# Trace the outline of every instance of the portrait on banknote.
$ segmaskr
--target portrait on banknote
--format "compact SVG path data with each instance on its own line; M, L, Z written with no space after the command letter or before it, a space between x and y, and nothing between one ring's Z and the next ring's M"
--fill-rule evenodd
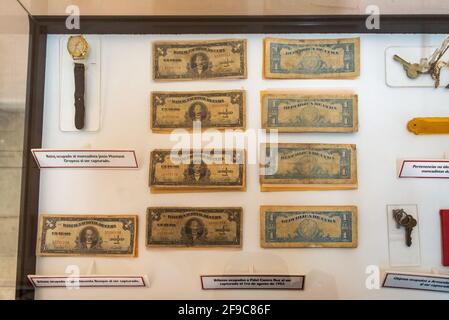
M40 216L39 224L37 250L37 255L42 256L123 256L133 257L137 255L137 216L123 215L49 215L45 214Z
M147 232L146 239L148 247L240 247L242 234L242 208L238 207L151 207L147 209Z
M226 79L245 79L247 76L247 63L246 40L242 39L224 39L220 40L192 41L159 41L154 43L153 48L153 80L160 81L193 80Z
M150 176L149 183L151 192L177 192L210 191L228 191L237 190L242 191L246 189L246 155L244 150L222 149L212 150L179 150L157 149L151 152L150 159Z
M176 92L168 91L164 92L160 91L151 92L151 110L150 114L152 131L158 133L168 133L178 129L184 129L189 131L195 129L205 130L210 129L223 130L230 129L245 129L246 123L246 95L244 90L215 90L210 91L192 91L186 92L180 91Z

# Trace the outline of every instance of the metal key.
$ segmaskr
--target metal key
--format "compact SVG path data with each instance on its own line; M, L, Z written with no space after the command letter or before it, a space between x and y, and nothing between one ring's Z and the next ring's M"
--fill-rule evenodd
M410 247L412 243L412 238L411 236L413 229L417 224L417 220L411 215L407 214L404 210L405 209L394 209L393 212L393 217L396 223L396 227L399 228L402 226L405 228L406 246Z
M401 226L401 223L400 223L406 213L405 212L403 209L394 209L393 212L393 217L396 223L396 227L398 230Z
M422 69L420 64L416 63L412 64L397 55L394 55L393 58L396 61L402 64L404 69L406 72L407 77L414 79L418 77L422 72L421 71Z
M412 216L407 214L402 220L401 223L405 228L406 235L406 244L409 248L412 244L412 238L411 236L413 229L417 224L417 220Z

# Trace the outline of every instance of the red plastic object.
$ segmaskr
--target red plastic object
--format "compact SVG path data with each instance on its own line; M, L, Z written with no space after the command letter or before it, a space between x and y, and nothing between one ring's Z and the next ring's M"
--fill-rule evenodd
M441 210L440 213L441 221L442 243L442 262L443 266L449 266L449 210L445 209L447 210Z

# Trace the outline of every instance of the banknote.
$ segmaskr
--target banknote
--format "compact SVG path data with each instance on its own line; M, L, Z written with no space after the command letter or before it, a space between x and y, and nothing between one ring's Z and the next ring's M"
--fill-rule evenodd
M261 167L260 182L262 191L306 190L323 190L346 189L353 189L357 188L357 176L356 145L334 144L289 144L281 143L279 144L263 144L261 150Z
M224 39L222 40L194 41L165 41L155 42L153 46L153 78L160 81L175 80L228 79L246 79L247 75L247 44L245 39Z
M221 150L155 150L151 152L150 159L150 180L149 184L152 192L172 192L195 191L218 191L237 190L244 191L246 188L246 156L244 150Z
M264 74L265 78L281 79L292 78L302 79L321 78L337 79L346 78L354 78L360 75L360 38L336 39L306 39L302 40L288 39L266 38L264 41Z
M241 247L242 231L242 208L230 207L212 207L208 208L202 207L198 208L186 207L151 207L147 209L147 233L146 242L148 247L158 246L169 247Z
M78 256L82 255L103 256L127 256L132 257L137 255L137 216L125 215L41 215L39 223L37 255L42 256Z
M210 91L188 92L153 92L151 96L151 127L154 132L169 132L177 128L192 129L195 121L200 125L202 129L245 129L245 92L241 90L229 90L227 91Z
M276 129L280 132L354 132L358 130L358 102L357 95L351 93L291 91L261 91L261 100L262 128L267 129Z
M326 247L353 248L357 247L357 208L354 206L262 206L260 211L261 229L261 246L267 248L278 247Z

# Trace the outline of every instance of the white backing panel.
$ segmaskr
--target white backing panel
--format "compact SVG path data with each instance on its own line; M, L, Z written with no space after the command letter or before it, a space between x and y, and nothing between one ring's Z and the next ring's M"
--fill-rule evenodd
M355 80L262 80L262 34L243 35L102 35L102 98L104 109L101 130L95 133L81 132L63 132L59 130L59 69L56 63L60 36L49 35L47 45L46 85L43 134L43 148L98 149L135 149L140 162L139 170L72 170L54 169L41 172L40 195L40 213L89 214L139 214L138 258L96 258L97 274L147 274L152 288L110 290L106 289L76 290L54 289L39 289L36 294L37 299L234 299L397 299L401 298L448 299L448 294L409 290L367 289L366 283L370 266L386 267L389 262L387 217L385 213L386 204L395 203L417 203L420 215L421 251L421 272L441 265L441 242L439 212L440 208L449 208L449 179L397 179L396 159L413 158L439 159L449 152L449 136L417 136L407 131L406 124L412 118L422 116L449 116L449 95L445 88L392 88L385 84L385 49L392 46L418 47L422 45L439 46L445 35L361 35L361 76ZM260 90L271 89L338 88L353 89L359 96L359 131L354 134L282 134L278 140L285 143L356 143L358 151L359 190L263 193L259 191L258 165L248 165L247 192L235 192L167 194L150 194L148 184L149 151L156 148L169 148L174 145L167 135L150 133L149 95L152 90L194 90L245 89L247 93L247 132L260 128ZM357 249L264 249L260 248L259 205L357 205L359 245ZM243 249L149 249L145 247L145 215L147 206L243 206ZM151 43L156 40L199 40L225 38L248 38L248 79L240 80L155 83L152 79ZM200 274L244 274L252 271L261 274L303 274L308 279L304 291L201 290ZM38 257L36 274L64 274L67 267L76 266L84 275L93 259L85 257ZM269 36L289 38L333 38L357 36L350 34L284 34Z

